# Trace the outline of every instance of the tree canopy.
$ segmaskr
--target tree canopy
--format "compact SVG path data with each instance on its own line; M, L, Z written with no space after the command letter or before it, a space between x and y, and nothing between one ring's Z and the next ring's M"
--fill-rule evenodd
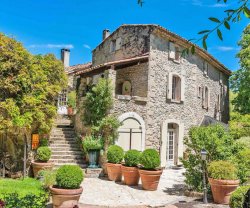
M242 114L250 114L250 23L245 29L243 32L242 38L239 42L238 44L241 48L240 52L236 56L241 60L239 61L240 65L240 69L233 73L232 77L231 78L231 88L233 92L237 94L237 95L232 102L233 102L234 106L234 110L237 111Z
M6 36L0 33L0 112L0 131L13 131L13 129L28 129L47 133L51 128L53 119L56 114L55 99L57 95L66 85L66 76L63 65L60 61L56 59L54 55L50 54L46 55L32 55L23 47L21 43L12 38Z

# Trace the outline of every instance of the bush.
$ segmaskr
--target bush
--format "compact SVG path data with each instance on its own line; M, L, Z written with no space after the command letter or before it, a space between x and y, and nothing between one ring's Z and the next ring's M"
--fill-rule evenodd
M233 180L237 179L237 170L233 163L232 163L228 161L214 161L210 163L208 167L208 173L209 177L213 178L214 179L229 180Z
M117 164L122 162L124 156L124 152L122 148L119 146L115 145L111 145L108 149L107 154L107 158L108 162Z
M49 140L47 138L44 138L40 139L39 143L39 147L44 147L45 145L45 147L49 146Z
M47 203L49 198L48 195L42 187L41 182L32 178L26 178L22 180L14 179L1 179L0 182L0 199L2 199L6 204L5 208L12 208L16 207L20 208L24 208L28 207L33 208L42 208L46 207L46 203Z
M139 163L140 158L141 154L141 152L137 150L130 150L126 152L124 157L125 165L131 167L136 167Z
M84 151L87 152L90 150L98 150L102 149L103 145L103 142L101 138L96 138L92 136L87 136L83 139L82 143Z
M233 160L234 163L238 170L238 178L240 179L241 183L241 184L245 183L250 175L250 149L244 149L237 154Z
M75 91L71 91L68 95L68 99L67 104L69 107L75 108L76 106L76 92Z
M245 147L250 149L250 136L246 137L241 137L241 138L237 140L237 143L244 145Z
M39 170L38 177L40 178L40 182L41 181L44 188L47 189L48 189L50 185L51 186L55 185L56 181L56 175L57 171L55 170L41 170L40 172Z
M37 150L37 154L36 156L37 160L42 162L46 162L50 159L51 155L51 151L49 147L39 147Z
M143 151L140 158L140 163L143 167L143 168L151 170L151 169L155 169L160 166L160 157L158 152L154 149L147 149Z
M250 188L250 186L240 186L242 187L238 187L232 194L230 198L230 203L229 201L230 208L242 208L243 206L243 205L245 198L246 194Z
M79 166L75 165L63 165L57 170L56 177L56 182L58 187L64 189L76 189L80 187L80 185L84 178L83 171Z
M202 183L202 162L200 153L202 149L206 149L207 153L207 157L206 161L208 164L213 161L218 160L231 160L232 157L244 148L241 145L237 144L233 138L231 138L229 134L225 130L222 126L218 125L211 125L206 127L192 127L189 131L188 137L184 138L184 143L186 146L186 155L185 159L181 158L183 165L186 170L185 175L185 183L188 185L189 189L197 191L202 191L203 188ZM207 171L206 174L207 177Z

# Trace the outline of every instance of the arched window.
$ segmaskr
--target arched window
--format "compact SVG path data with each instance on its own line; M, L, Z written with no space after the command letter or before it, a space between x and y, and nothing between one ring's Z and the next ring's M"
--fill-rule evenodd
M177 101L181 101L181 78L179 76L175 75L173 75L172 80L172 100Z

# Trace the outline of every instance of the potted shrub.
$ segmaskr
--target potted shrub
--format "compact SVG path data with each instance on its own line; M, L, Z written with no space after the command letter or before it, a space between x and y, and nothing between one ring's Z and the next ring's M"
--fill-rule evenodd
M79 166L75 165L63 165L57 170L56 177L56 185L52 186L49 187L50 191L51 191L52 197L53 206L54 208L65 207L72 207L78 204L79 199L83 189L80 185L84 178L83 171ZM70 202L72 206L68 206L69 201Z
M138 185L139 179L140 178L138 169L137 165L139 164L139 161L141 153L137 150L130 150L125 153L124 160L125 164L123 165L122 166L122 174L124 178L124 183L127 185L134 186Z
M68 115L73 115L75 107L76 107L76 95L75 91L73 91L68 94L68 100L67 102L68 108L67 107Z
M124 155L124 153L123 149L119 146L115 145L111 145L108 149L107 153L107 157L108 163L106 163L106 164L108 175L109 180L116 181L121 181L122 176L121 167L121 163L123 159Z
M33 169L34 177L36 177L38 176L38 172L41 170L47 169L50 170L53 168L54 164L50 162L48 162L51 156L51 151L49 147L43 146L45 147L40 147L37 149L37 153L35 159L36 157L36 161L33 161L32 164Z
M158 152L154 149L147 149L142 152L140 159L141 168L139 169L139 173L141 178L142 184L143 189L152 191L157 190L157 189L162 172L162 169L159 168L160 164L160 157Z
M227 161L214 161L209 164L208 169L209 182L211 187L213 198L215 203L224 204L229 204L229 201L231 193L237 188L239 184L239 180L237 180L237 170L236 168L231 162Z
M87 153L89 162L89 168L96 168L98 167L100 151L101 150L103 146L103 142L102 142L101 138L96 138L92 136L86 136L83 140L82 142L83 146L84 152Z

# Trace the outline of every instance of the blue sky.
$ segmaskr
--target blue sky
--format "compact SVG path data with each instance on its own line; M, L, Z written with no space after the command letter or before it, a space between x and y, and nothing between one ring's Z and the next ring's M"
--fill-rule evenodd
M219 3L215 0L145 0L143 7L137 6L137 0L1 0L0 13L0 31L21 41L28 50L35 54L54 53L59 59L61 47L66 47L71 48L70 64L72 65L91 61L91 50L95 48L100 42L102 37L102 30L107 28L113 31L122 24L158 24L178 34L187 39L195 38L200 30L212 28L216 24L209 21L207 17L222 17L223 11L231 8L237 5L238 0L228 0L228 4ZM234 24L229 32L224 34L224 42L217 39L215 34L210 37L208 42L209 52L230 69L235 71L238 67L238 60L234 57L239 49L237 43L243 30L250 21L245 18L240 23Z

